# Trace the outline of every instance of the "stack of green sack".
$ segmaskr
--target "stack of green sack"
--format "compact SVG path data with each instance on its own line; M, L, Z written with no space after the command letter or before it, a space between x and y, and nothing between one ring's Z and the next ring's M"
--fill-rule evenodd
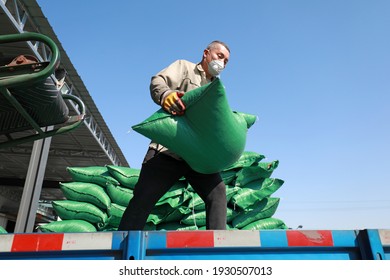
M7 232L1 225L0 228L0 234L6 234Z
M133 196L134 187L138 180L140 169L111 165L106 166L70 167L66 168L72 178L71 182L60 183L60 187L66 199L53 201L52 205L60 220L39 226L38 230L45 232L83 232L112 231L116 230L126 207ZM271 229L283 229L287 228L283 221L273 217L279 203L279 198L271 197L282 185L284 181L270 177L278 165L278 161L268 162L261 162L265 157L259 153L245 151L237 162L221 172L222 176L227 188L227 199L228 229L250 230ZM158 202L149 216L144 230L200 230L205 229L205 205L189 183L183 178L174 185Z

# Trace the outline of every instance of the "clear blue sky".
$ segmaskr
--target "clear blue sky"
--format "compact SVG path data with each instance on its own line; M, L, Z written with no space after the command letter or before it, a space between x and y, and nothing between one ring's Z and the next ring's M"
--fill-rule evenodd
M267 161L279 160L279 165L272 177L283 179L285 183L273 196L282 198L275 216L294 229L301 224L304 229L341 229L390 228L390 74L390 0L303 0L183 1L179 0L151 1L70 1L37 0L131 166L139 169L149 140L131 130L131 126L140 122L159 108L151 100L149 93L150 77L176 59L186 59L198 63L206 44L215 39L224 40L232 50L229 65L220 77L227 90L230 106L235 110L257 115L260 120L248 130L246 150L264 154Z

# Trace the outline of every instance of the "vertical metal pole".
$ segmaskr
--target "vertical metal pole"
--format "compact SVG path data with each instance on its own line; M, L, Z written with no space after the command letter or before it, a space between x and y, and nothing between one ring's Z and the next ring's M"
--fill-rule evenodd
M142 231L128 231L127 234L124 251L123 258L126 260L141 260L145 259L145 241L144 232Z
M42 188L43 181L51 142L51 136L34 142L32 153L27 174L17 218L15 228L15 233L28 233L33 232L39 200ZM45 128L42 130L46 131L52 129L52 125L50 128Z

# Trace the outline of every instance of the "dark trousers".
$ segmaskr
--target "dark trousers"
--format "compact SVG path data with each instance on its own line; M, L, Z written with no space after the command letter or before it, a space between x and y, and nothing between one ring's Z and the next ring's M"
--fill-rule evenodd
M163 153L159 153L152 149L149 149L142 166L138 182L135 186L133 196L122 217L118 230L142 230L146 223L148 217L155 205L159 200L178 180L184 176L196 192L198 193L205 203L206 209L206 228L215 230L226 229L226 213L227 209L226 192L226 187L219 173L209 174L202 174L195 171L184 161L176 159Z

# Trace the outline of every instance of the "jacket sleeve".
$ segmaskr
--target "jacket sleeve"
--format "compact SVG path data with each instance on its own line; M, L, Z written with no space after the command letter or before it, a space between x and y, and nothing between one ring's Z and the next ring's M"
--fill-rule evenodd
M183 64L182 60L177 60L151 78L150 89L150 93L153 100L156 104L161 105L162 97L170 92L175 91L179 89L183 79L186 76L185 72L185 68Z

